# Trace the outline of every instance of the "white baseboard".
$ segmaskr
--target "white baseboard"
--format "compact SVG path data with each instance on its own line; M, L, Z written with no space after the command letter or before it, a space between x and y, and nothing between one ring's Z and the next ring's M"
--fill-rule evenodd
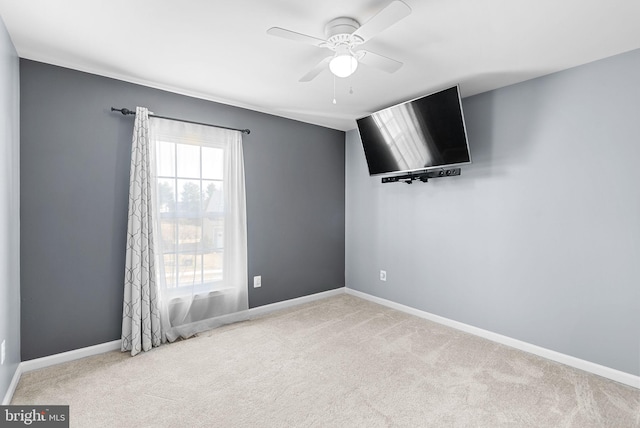
M219 325L227 324L256 318L273 312L307 303L346 293L345 292L345 287L335 289L305 296L256 307L246 310L225 315L211 319L211 328L214 328Z
M59 364L68 362L87 357L121 349L121 340L115 340L113 341L91 346L35 359L24 361L20 363L20 367L23 373Z
M7 405L11 402L14 392L23 373L75 360L116 350L120 350L121 344L119 339L114 341L105 343L69 351L45 357L24 361L19 364L14 375L11 383L6 393L2 404Z
M176 328L172 328L171 333L172 339L185 335L200 334L224 325L231 324L256 318L272 312L314 301L340 294L344 294L344 287L327 291L262 306L236 312L184 325Z
M2 405L9 405L13 397L13 395L16 389L22 374L22 369L19 363L15 372L11 382L2 402Z
M569 366L591 373L640 389L640 377L588 361L564 354L496 333L466 324L436 315L352 289L346 288L345 293L394 309L425 319L459 330L520 350Z
M252 308L247 311L249 318L254 318L265 315L269 313L307 303L342 294L344 294L346 289L343 287L314 294L266 305Z

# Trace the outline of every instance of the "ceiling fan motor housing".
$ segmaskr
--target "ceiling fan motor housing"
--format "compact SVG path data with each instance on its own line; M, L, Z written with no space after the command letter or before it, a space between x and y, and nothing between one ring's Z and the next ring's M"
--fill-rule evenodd
M325 33L327 40L334 48L340 45L348 45L351 47L364 42L360 37L351 35L360 27L359 22L352 18L346 17L340 17L332 20L325 26Z

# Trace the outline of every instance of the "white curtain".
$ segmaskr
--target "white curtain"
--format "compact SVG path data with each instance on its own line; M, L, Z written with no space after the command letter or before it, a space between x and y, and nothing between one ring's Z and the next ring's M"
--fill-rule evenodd
M156 161L154 171L158 201L155 208L159 238L157 244L158 279L163 340L173 341L180 337L187 338L197 333L228 322L243 319L248 308L247 285L247 237L244 168L241 132L218 128L150 117L150 135Z
M160 345L162 340L155 261L153 190L154 182L151 170L152 160L150 146L148 109L137 106L132 143L127 236L121 350L130 351L132 356Z

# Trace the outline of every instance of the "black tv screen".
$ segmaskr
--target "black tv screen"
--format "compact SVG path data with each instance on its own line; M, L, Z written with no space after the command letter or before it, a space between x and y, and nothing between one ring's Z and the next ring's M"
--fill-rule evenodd
M357 125L365 153L370 175L416 171L440 168L471 163L458 85L447 89L387 108L357 120Z

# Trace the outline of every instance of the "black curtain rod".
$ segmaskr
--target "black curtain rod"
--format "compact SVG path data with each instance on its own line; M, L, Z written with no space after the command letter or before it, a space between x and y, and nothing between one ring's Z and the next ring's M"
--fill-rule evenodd
M208 126L225 129L238 131L244 134L250 134L250 129L240 129L216 125L205 123L186 120L163 116L158 115L150 113L149 112L149 116L169 120L177 121L194 124ZM135 111L125 108L118 109L111 106L111 111L117 111L125 115L135 115Z

